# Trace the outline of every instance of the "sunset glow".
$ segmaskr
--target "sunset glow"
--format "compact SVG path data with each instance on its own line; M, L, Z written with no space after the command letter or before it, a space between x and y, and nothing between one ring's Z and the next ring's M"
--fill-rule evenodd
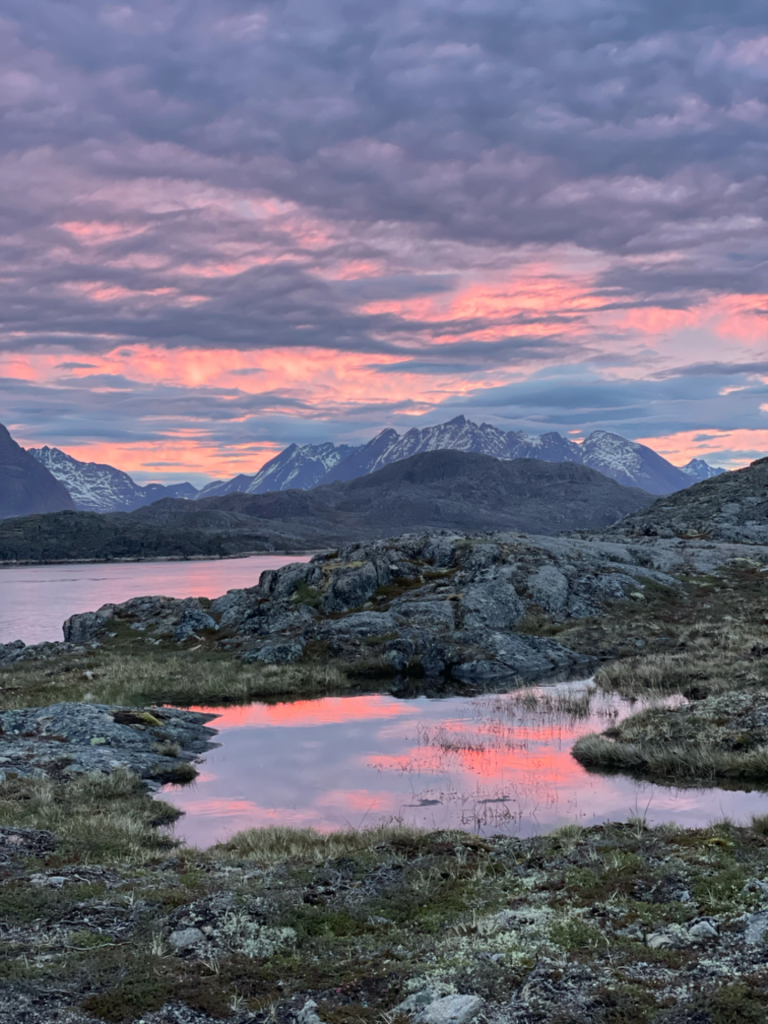
M555 430L581 437L600 427L643 441L680 464L697 455L727 466L743 465L766 450L768 284L763 253L768 213L759 152L768 116L759 73L765 28L726 10L679 20L676 9L624 12L621 31L586 3L570 4L566 36L547 7L525 16L512 5L497 23L490 7L458 19L450 4L390 6L358 27L339 6L306 6L298 19L285 8L200 4L186 11L181 39L169 6L118 8L98 1L88 20L93 38L85 49L76 17L43 38L34 2L3 21L7 73L0 82L9 138L0 160L8 213L0 239L2 420L23 445L57 445L80 459L115 464L141 479L203 481L255 470L291 442L361 443L383 428L431 425L458 415L532 433ZM193 86L202 66L210 89Z

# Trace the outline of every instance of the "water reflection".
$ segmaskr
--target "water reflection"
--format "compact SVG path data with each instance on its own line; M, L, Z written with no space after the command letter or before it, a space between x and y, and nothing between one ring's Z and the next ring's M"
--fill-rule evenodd
M154 594L180 598L192 596L214 598L230 589L254 586L265 569L274 569L291 562L307 562L310 556L276 554L219 560L170 561L26 567L0 567L0 644L21 638L26 644L62 640L62 623L72 614L96 609L105 603L120 603L133 597Z
M428 828L460 828L478 832L529 835L568 823L587 825L645 814L651 823L674 820L687 825L701 825L726 814L739 819L768 810L768 797L761 793L735 793L717 789L683 791L588 773L569 755L574 740L586 732L599 731L639 707L598 692L588 682L521 689L508 694L439 700L422 697L404 700L380 694L218 709L221 747L207 754L200 778L190 787L168 787L162 795L187 813L176 826L177 834L203 848L246 827L280 824L321 828L358 827L395 819Z

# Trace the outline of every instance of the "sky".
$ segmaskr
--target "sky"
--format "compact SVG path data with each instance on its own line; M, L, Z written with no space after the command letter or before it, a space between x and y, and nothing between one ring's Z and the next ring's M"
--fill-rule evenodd
M443 422L459 414L509 430L559 431L577 440L599 427L642 441L680 465L697 456L723 466L740 466L768 452L768 193L768 18L763 0L367 0L137 0L5 0L0 9L0 419L22 445L55 445L82 459L115 464L143 481L223 478L255 469L291 442L362 443L387 426L401 430Z

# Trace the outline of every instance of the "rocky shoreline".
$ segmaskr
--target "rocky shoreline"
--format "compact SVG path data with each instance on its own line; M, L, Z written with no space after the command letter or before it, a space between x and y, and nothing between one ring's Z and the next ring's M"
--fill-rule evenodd
M145 644L216 650L250 664L275 665L333 659L343 670L372 677L427 677L476 686L513 679L533 680L565 673L589 673L596 659L566 646L554 637L574 621L601 617L618 604L643 604L649 587L674 593L680 589L680 572L711 573L720 566L740 560L761 567L768 564L768 547L676 539L547 538L507 533L472 535L437 531L356 545L263 573L256 587L232 590L211 601L146 596L71 617L64 626L65 642L75 646L107 642L122 629L141 635ZM15 655L0 652L0 660L38 656L21 650Z

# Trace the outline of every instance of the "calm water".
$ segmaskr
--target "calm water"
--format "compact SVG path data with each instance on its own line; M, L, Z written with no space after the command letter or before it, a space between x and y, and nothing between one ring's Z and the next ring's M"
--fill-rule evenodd
M27 644L63 639L62 624L73 613L94 610L104 603L120 603L133 597L151 594L182 598L191 596L214 598L231 589L256 585L262 570L277 568L289 562L309 561L309 556L285 555L260 555L247 558L205 561L155 562L0 568L0 644L21 638Z
M175 827L177 835L202 848L245 828L273 824L330 829L347 825L357 827L395 819L429 828L458 828L489 834L502 832L525 836L571 822L587 825L644 814L650 823L674 821L687 825L703 825L726 814L739 820L768 811L768 795L718 790L678 790L635 782L618 776L603 777L586 773L569 754L577 736L602 729L640 707L612 697L594 697L589 717L576 718L560 706L562 696L585 691L585 683L519 690L509 695L465 698L399 700L387 695L368 695L217 709L220 747L207 753L198 780L188 787L166 787L161 796L187 812Z

